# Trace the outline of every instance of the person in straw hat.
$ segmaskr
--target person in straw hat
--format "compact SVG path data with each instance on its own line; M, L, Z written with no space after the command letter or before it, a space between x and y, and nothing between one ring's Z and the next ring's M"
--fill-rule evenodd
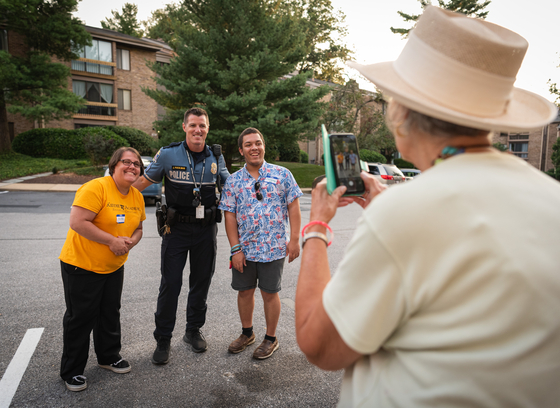
M512 86L528 45L524 38L502 27L431 6L426 8L397 61L370 65L350 64L391 97L386 117L402 156L424 172L419 179L386 190L372 177L361 173L367 190L363 197L341 198L346 188L340 186L329 197L324 180L313 190L309 224L303 230L302 260L296 297L296 332L299 346L310 362L326 370L345 369L339 406L374 407L517 407L557 407L560 401L560 320L557 316L560 304L560 184L511 154L500 152L491 147L491 131L525 131L547 125L556 115L556 107L541 97ZM365 209L345 255L331 280L327 253L328 225L338 207L355 201ZM413 204L414 211L400 211L399 217L389 216L397 209Z

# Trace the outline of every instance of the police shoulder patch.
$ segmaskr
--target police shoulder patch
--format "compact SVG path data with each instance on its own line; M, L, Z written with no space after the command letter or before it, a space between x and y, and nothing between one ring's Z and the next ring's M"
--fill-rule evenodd
M161 149L159 150L158 151L154 157L153 160L154 163L157 162L158 157L159 158L161 151Z

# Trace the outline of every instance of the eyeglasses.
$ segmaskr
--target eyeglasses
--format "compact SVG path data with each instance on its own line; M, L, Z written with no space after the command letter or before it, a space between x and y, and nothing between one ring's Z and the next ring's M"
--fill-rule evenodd
M258 182L256 182L254 186L256 192L256 196L257 200L261 201L263 198L263 196L261 192L259 191L260 187L260 183Z
M134 161L134 162L128 159L125 159L121 160L118 161L122 162L125 166L129 167L132 165L136 168L141 168L142 164L140 162L136 161Z

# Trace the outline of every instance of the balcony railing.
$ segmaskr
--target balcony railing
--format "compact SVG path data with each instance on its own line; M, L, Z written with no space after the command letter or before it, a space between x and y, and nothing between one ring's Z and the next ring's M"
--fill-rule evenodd
M112 104L92 102L88 102L88 104L78 111L74 117L78 116L82 118L89 117L96 119L113 118L117 118L117 104Z
M71 68L73 71L77 71L111 76L114 75L114 68L116 64L112 62L108 62L91 60L83 58L80 58L80 60L72 60L71 64Z

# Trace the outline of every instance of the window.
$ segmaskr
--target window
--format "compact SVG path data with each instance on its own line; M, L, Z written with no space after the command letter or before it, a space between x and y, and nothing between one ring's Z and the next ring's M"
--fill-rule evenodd
M88 101L92 102L113 103L113 85L100 83L82 81L76 80L72 80L73 89L73 93L80 96Z
M8 46L7 31L5 30L0 30L0 51L4 51L8 52Z
M510 151L514 153L518 157L527 159L528 157L528 142L511 142L510 141L509 146Z
M119 89L118 92L118 109L121 110L131 110L131 92L132 91L128 90Z
M117 68L120 69L126 70L130 70L130 54L129 50L121 49L117 49Z
M91 46L87 46L78 51L79 57L106 62L113 62L112 53L112 43L94 39ZM72 70L82 71L87 72L106 75L113 75L113 67L109 65L98 64L81 61L74 61L72 63Z
M83 58L108 62L113 62L112 53L112 44L109 42L93 39L91 46L87 46L79 51L78 54Z

